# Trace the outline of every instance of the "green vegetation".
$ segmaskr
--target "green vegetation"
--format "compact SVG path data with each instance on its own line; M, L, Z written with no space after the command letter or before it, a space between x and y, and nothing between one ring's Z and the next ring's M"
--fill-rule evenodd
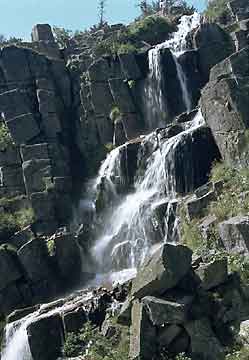
M0 242L7 242L8 238L12 236L16 232L22 229L28 225L34 222L34 216L33 209L29 207L20 209L21 210L13 211L15 201L19 200L17 196L13 198L0 198L0 205L2 208L2 212L0 218Z
M73 31L59 27L55 26L53 26L53 31L54 37L56 41L59 45L62 48L67 47L69 41L73 36Z
M10 133L6 125L2 122L1 124L0 122L0 151L2 151L6 150L6 148L14 145L14 143Z
M164 17L159 16L155 15L145 17L143 20L136 21L129 26L128 27L127 38L133 41L144 41L150 44L150 45L154 45L168 39L170 34L171 33L176 30L176 26L171 23Z
M212 0L208 2L207 10L206 8L204 15L208 18L209 21L214 22L219 22L222 24L226 24L227 21L230 15L229 14L228 4L228 0Z
M156 15L152 15L141 19L134 22L125 28L117 32L113 32L105 39L100 42L97 42L93 47L93 51L96 57L99 57L105 55L114 55L124 53L138 52L140 48L144 47L144 43L154 45L168 39L170 34L171 33L176 30L175 25L169 21L164 17Z
M247 347L243 347L239 350L233 351L233 352L226 355L225 359L228 360L248 360L249 358L249 348Z
M121 114L120 110L116 105L111 111L110 116L110 118L114 124L117 119L118 121L118 117L119 118Z
M50 239L47 241L47 245L48 251L50 256L53 256L55 253L55 243L54 239ZM72 341L73 343L73 338Z
M113 336L110 340L101 335L98 329L89 323L87 323L81 331L77 334L73 333L68 334L65 342L63 350L63 354L68 357L84 355L86 348L90 343L88 351L88 355L85 356L85 359L90 360L127 360L128 356L129 342L129 335L128 328L116 325L117 329L117 336Z
M12 37L6 38L4 35L0 34L0 46L2 47L12 45L17 45L23 42L23 39L21 38Z
M220 180L224 182L223 188L217 200L212 202L209 207L208 213L215 215L220 222L234 216L239 215L243 215L248 214L249 210L249 169L240 169L230 168L222 163L217 163L213 168L211 175L211 181L215 182Z

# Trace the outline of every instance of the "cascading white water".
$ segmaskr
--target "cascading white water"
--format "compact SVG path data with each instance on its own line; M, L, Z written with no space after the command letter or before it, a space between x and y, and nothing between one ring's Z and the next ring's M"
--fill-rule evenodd
M30 350L28 339L27 330L28 326L33 322L50 316L68 311L75 307L78 302L81 306L85 302L93 298L92 292L86 292L80 296L75 298L72 303L64 303L63 305L56 307L57 301L53 309L53 303L41 305L39 310L36 311L20 320L7 324L5 331L5 343L4 348L1 354L1 360L32 360L32 356ZM60 301L63 302L63 299Z
M110 271L114 268L134 268L141 264L145 258L153 244L151 223L154 209L158 203L163 201L168 204L175 199L176 193L175 162L175 155L177 148L186 137L192 136L193 131L202 126L204 121L200 112L196 116L191 125L186 130L175 136L165 140L152 153L147 159L145 172L136 179L134 192L123 197L122 201L106 216L104 230L97 240L93 249L93 254L101 265L101 270L106 271ZM110 163L110 158L109 156L103 166L109 167ZM154 135L149 135L143 142L148 142ZM159 237L154 239L154 243L164 240Z
M117 274L113 270L109 278L111 281L126 280L135 275L136 268L145 258L148 253L156 249L157 243L161 241L163 236L167 237L167 224L165 225L166 235L159 232L151 242L153 215L154 211L160 203L167 204L166 219L170 211L171 205L176 195L176 187L174 155L177 147L185 137L191 136L193 131L204 124L202 117L199 112L191 126L181 133L167 140L162 140L159 146L148 156L144 174L137 176L133 193L121 197L117 195L116 184L112 178L118 178L122 183L122 174L120 170L120 152L126 144L112 151L100 168L99 175L95 182L91 185L91 193L89 199L82 200L81 207L92 210L93 205L92 196L96 191L103 178L111 194L118 202L105 218L105 224L104 229L97 240L92 252L100 264L103 271L109 271L118 268L124 269ZM191 108L191 98L188 93L186 77L178 60L178 56L186 50L186 35L199 24L200 18L198 14L182 17L177 31L172 38L149 51L149 62L150 74L145 91L145 95L148 108L148 123L151 130L165 125L163 116L167 111L162 91L161 49L170 48L174 56L179 81L181 85L183 101L188 112ZM27 327L41 316L39 310L17 322L7 325L5 347L1 356L1 360L31 360L32 358L28 344ZM45 314L49 316L65 309L61 307ZM150 137L155 137L155 133L145 138L144 143L150 141Z
M187 46L186 38L189 32L197 27L200 23L200 16L197 12L192 15L190 16L183 16L180 20L177 31L173 34L172 38L162 43L157 45L149 51L148 57L149 59L149 76L145 85L144 91L146 100L145 102L147 123L150 130L154 129L157 127L165 126L164 117L167 116L167 108L163 94L162 87L163 80L162 75L163 74L161 62L161 50L168 48L171 50L176 67L177 75L182 91L182 98L186 111L189 112L192 108L192 103L191 96L189 93L187 83L187 78L178 59L179 56L186 50Z

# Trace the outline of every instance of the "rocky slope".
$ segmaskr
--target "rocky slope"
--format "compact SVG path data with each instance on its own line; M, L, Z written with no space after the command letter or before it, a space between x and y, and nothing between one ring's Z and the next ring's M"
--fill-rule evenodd
M233 0L229 5L234 33L229 33L216 24L200 23L196 14L181 19L176 32L165 42L138 52L91 58L89 51L86 63L86 48L60 50L48 25L35 25L32 34L32 43L1 48L0 75L1 144L0 159L1 186L0 269L0 313L3 320L7 319L2 355L3 360L54 360L60 357L80 356L84 358L143 359L233 359L229 353L236 343L246 352L249 313L248 276L248 190L247 185L249 109L249 38L247 2ZM89 285L89 280L93 286L46 305L39 304L57 299L69 291ZM224 164L218 176L209 177L213 162L222 160ZM126 284L107 290L114 278ZM103 286L97 290L91 290L99 283ZM130 341L129 356L126 348Z

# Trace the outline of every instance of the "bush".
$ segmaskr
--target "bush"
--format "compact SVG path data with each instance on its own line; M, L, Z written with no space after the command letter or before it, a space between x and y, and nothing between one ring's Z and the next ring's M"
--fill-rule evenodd
M34 212L32 208L23 208L23 209L16 212L15 211L14 218L15 216L17 226L21 229L33 223L34 221Z
M15 145L14 144L14 143L10 133L6 125L2 122L1 124L0 122L0 151L2 151L6 150L7 147Z
M219 221L223 221L231 217L238 215L244 215L248 214L249 210L249 169L237 169L228 167L222 163L216 163L211 172L211 181L215 182L222 180L224 185L222 190L217 200L212 202L209 207L208 212L215 215Z
M211 0L213 1L209 1L208 4L207 8L204 13L204 14L208 19L209 21L214 22L218 21L219 22L222 24L226 24L230 18L230 15L228 7L227 7L229 0Z
M111 119L114 124L115 122L118 118L119 118L121 114L120 110L116 105L111 111L110 115L110 119Z
M80 332L76 334L74 333L68 334L63 348L63 354L68 357L74 356L78 356L83 355L86 360L128 360L129 341L129 337L128 328L123 327L119 325L116 326L121 329L122 334L118 338L114 336L112 339L108 339L101 335L98 329L89 323L88 322ZM87 347L88 351L88 354L84 356Z
M249 349L248 347L244 347L239 350L236 351L236 350L231 353L227 354L225 358L227 360L248 360L249 358Z
M136 21L129 26L128 27L128 31L127 36L133 41L144 41L150 44L150 45L154 45L162 42L168 39L171 33L176 30L176 26L171 23L164 17L153 15L138 21Z

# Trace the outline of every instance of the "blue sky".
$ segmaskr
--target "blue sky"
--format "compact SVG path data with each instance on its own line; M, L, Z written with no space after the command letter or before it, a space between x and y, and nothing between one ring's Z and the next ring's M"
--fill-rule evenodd
M0 28L0 33L6 36L14 36L23 38L29 41L32 26L37 23L46 23L74 30L82 30L97 22L97 6L98 0L0 0L1 17ZM127 23L133 19L138 15L138 10L136 7L137 0L107 0L106 18L111 23L123 22ZM200 9L204 7L205 0L190 0L188 1Z

